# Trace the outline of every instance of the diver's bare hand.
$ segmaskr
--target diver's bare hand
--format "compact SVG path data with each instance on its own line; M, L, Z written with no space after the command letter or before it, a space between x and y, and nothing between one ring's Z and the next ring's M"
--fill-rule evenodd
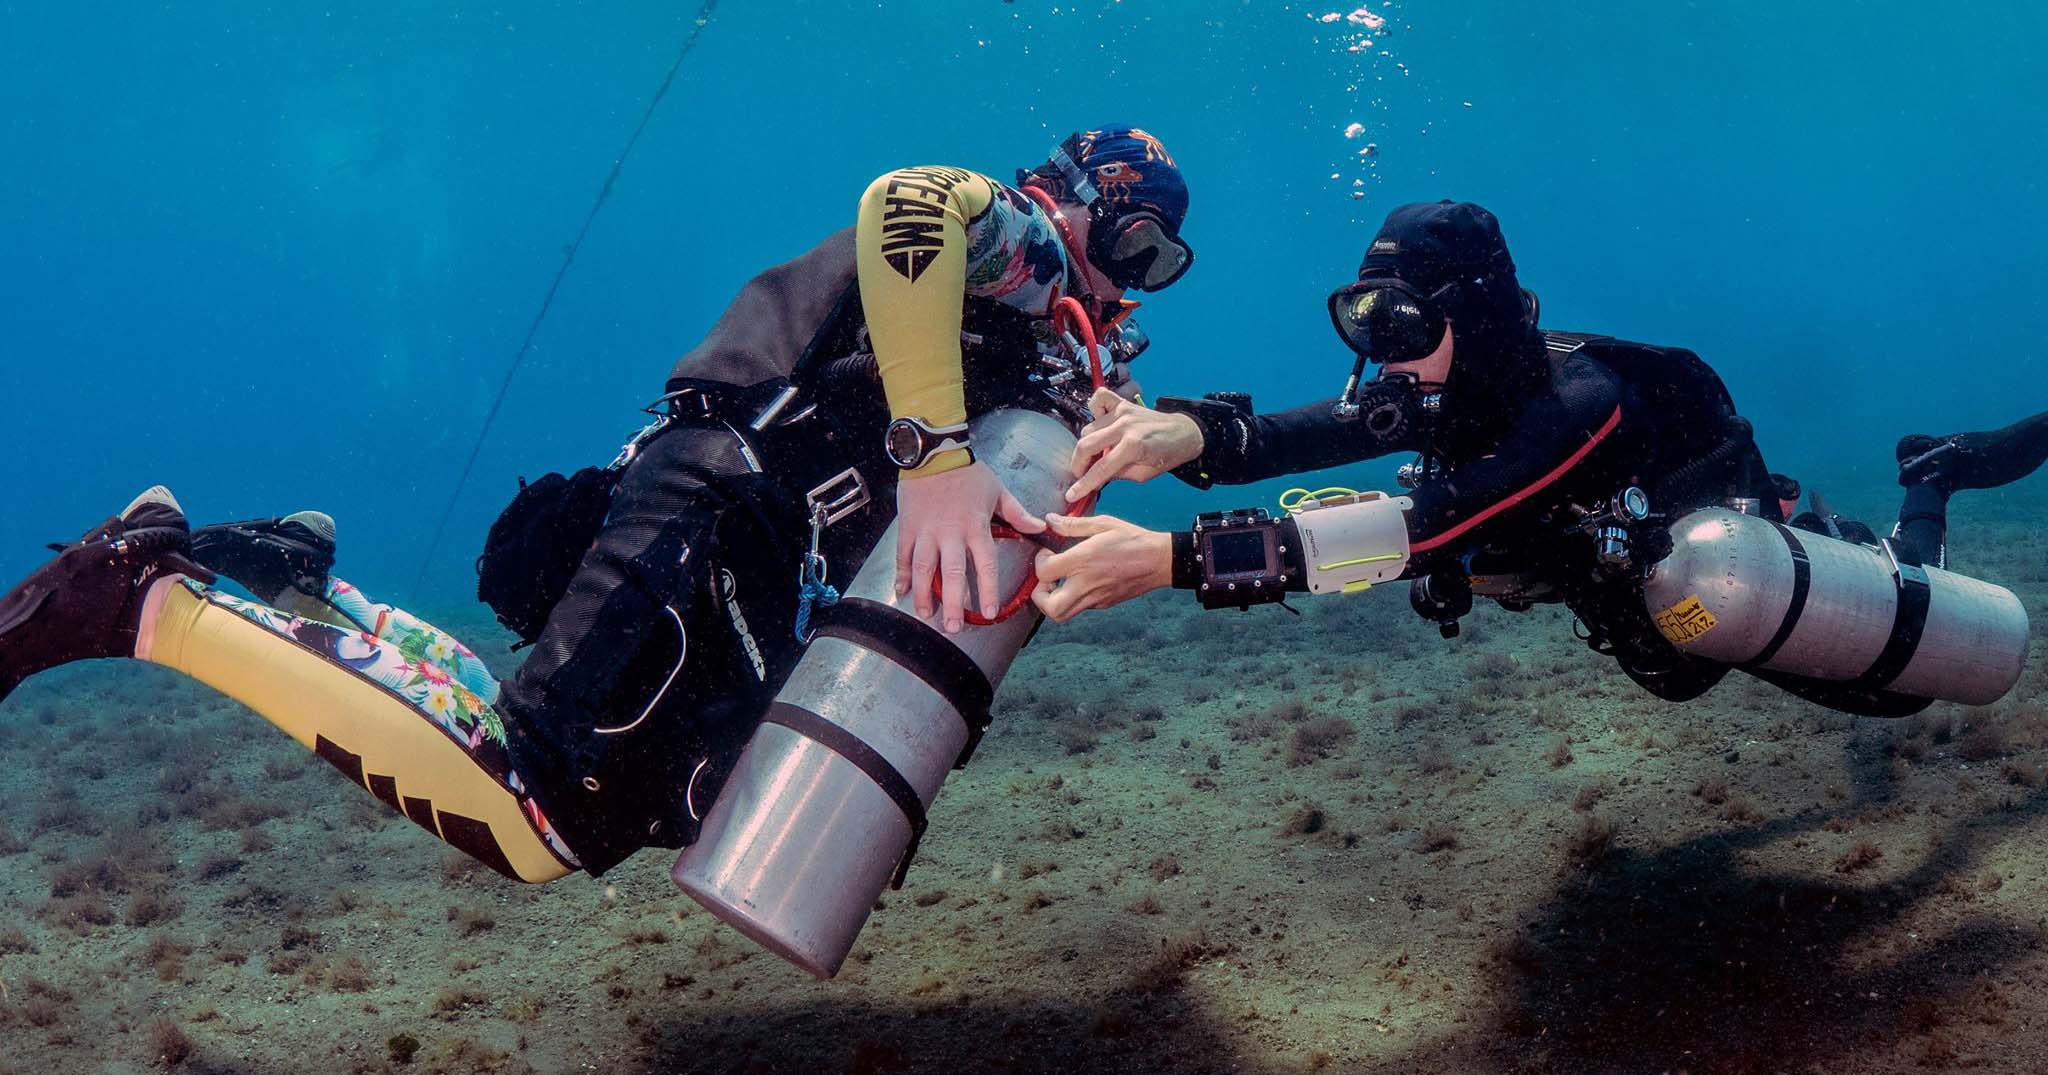
M1081 475L1067 490L1068 502L1077 502L1114 480L1146 481L1200 457L1204 447L1201 427L1188 415L1164 413L1126 400L1107 389L1097 388L1090 402L1096 419L1085 428L1074 450L1072 470Z
M1104 515L1074 517L1051 513L1045 518L1049 529L1056 535L1083 539L1059 554L1042 550L1035 559L1039 582L1031 598L1044 615L1062 624L1085 610L1107 608L1172 584L1172 535L1151 531L1116 517Z
M935 574L941 583L942 626L948 633L962 630L969 569L973 570L981 614L991 618L998 609L996 552L990 522L998 515L1021 533L1040 533L1047 523L1029 514L986 465L978 463L933 475L903 478L897 487L898 539L896 554L896 589L899 596L910 592L918 616L928 618L934 615L932 591Z

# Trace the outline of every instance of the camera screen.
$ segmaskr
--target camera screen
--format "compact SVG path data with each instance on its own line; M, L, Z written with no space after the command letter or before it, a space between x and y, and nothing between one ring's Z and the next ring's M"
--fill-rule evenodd
M1232 532L1215 533L1208 536L1208 554L1212 576L1254 575L1266 573L1269 568L1266 550L1266 529L1258 528Z

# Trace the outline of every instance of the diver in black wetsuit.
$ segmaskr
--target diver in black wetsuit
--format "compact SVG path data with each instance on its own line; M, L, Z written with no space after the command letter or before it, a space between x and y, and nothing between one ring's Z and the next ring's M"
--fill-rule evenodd
M1685 701L1710 689L1731 667L1686 655L1669 642L1644 606L1641 569L1662 555L1629 535L1662 531L1634 525L1720 505L1780 523L1798 496L1797 483L1770 473L1719 377L1691 351L1538 329L1536 297L1522 289L1495 217L1475 204L1446 202L1398 206L1373 240L1356 281L1330 296L1331 320L1359 358L1342 396L1288 411L1260 416L1242 394L1161 400L1157 411L1105 398L1076 452L1076 498L1116 478L1145 480L1168 471L1197 486L1248 482L1401 452L1419 453L1402 475L1411 492L1335 522L1336 512L1296 513L1277 523L1251 511L1203 516L1193 532L1160 535L1112 518L1049 518L1055 532L1087 539L1065 552L1040 556L1038 606L1057 621L1167 585L1196 590L1207 608L1279 601L1286 591L1345 592L1397 578L1412 578L1414 607L1450 633L1477 593L1512 609L1559 600L1575 613L1590 644L1659 698ZM1943 538L1938 485L1910 489L1899 542L1922 541L1933 564ZM1793 689L1820 703L1871 712L1870 695L1804 681ZM1254 543L1228 564L1214 534L1270 533L1263 555ZM1372 552L1333 563L1328 550L1362 548ZM1938 460L1973 460L1958 442L1948 452ZM1363 381L1365 363L1380 364L1380 375Z

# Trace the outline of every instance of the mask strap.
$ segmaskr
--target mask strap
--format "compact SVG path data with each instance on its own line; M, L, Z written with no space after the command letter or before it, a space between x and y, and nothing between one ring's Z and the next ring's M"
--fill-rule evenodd
M1099 192L1085 172L1062 147L1056 147L1049 158L1051 163L1058 169L1070 192L1082 205L1091 207L1100 197Z

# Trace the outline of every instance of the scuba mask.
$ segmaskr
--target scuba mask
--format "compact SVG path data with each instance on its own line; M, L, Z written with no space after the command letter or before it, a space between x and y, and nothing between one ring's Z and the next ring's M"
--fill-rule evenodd
M1457 286L1451 283L1426 296L1399 278L1383 277L1359 281L1334 291L1328 299L1329 314L1339 337L1361 360L1379 364L1412 362L1427 357L1441 345L1448 319L1441 301Z
M1090 232L1085 256L1118 288L1148 292L1160 290L1179 280L1194 263L1195 252L1159 214L1141 207L1121 212L1101 192L1064 148L1055 149L1050 160L1066 184L1071 195L1090 211ZM1127 165L1113 163L1104 166L1101 175L1112 178Z
M1361 413L1360 384L1366 362L1402 364L1419 360L1433 353L1443 342L1447 321L1442 302L1457 285L1449 284L1426 296L1398 277L1378 277L1349 284L1332 293L1328 300L1329 313L1340 338L1357 356L1342 394L1333 411L1340 420L1355 420Z

